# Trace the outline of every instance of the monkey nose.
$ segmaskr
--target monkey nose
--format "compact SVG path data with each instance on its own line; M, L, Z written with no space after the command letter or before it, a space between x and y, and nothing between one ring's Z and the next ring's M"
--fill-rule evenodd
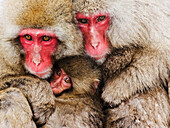
M95 49L97 49L98 45L99 47L99 42L95 43L91 43L91 46Z
M41 46L35 45L34 47L34 51L35 53L39 53L41 50Z
M33 63L37 66L41 63L41 58L40 54L36 54L36 52L33 56L33 60L32 58Z

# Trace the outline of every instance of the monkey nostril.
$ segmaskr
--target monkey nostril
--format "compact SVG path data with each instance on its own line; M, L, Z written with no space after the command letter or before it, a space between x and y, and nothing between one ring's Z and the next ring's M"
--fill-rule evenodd
M40 54L36 53L38 54L35 53L33 56L33 60L32 58L33 63L37 66L41 63L41 58Z
M100 42L96 42L98 43L91 43L91 46L95 49L98 47Z

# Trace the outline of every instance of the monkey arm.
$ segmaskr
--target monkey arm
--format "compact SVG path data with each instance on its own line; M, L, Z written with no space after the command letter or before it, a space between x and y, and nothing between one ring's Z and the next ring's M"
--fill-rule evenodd
M23 94L19 89L15 88L7 88L7 89L0 91L0 127L3 128L20 128L18 127L27 128L36 128L36 126L33 120L32 119L33 114L32 113L30 106L27 100Z
M17 76L15 77L7 77L2 80L0 84L1 84L1 89L7 88L10 87L15 87L20 89L26 97L27 98L29 103L31 106L33 113L33 117L37 125L40 125L45 123L48 118L54 110L54 105L55 105L53 93L48 82L44 80L41 80L37 78L30 76Z
M41 128L103 128L103 122L104 114L103 116L101 101L100 103L99 97L92 97L87 95L83 96L84 95L78 95L75 93L76 95L66 95L61 97L57 97L56 100L56 107L55 111L44 126ZM68 97L70 96L70 98Z
M120 72L128 66L132 61L133 57L137 50L137 48L133 47L132 48L124 47L124 48L112 50L114 51L107 57L107 61L104 62L102 66L103 74L104 72L104 78L106 82L107 78L113 78L117 75L121 73Z
M160 85L167 86L168 74L168 70L169 70L167 65L168 61L168 59L166 63L165 55L160 53L159 51L155 51L149 49L144 50L137 53L135 55L132 62L123 70L118 75L113 78L107 80L105 84L104 91L102 95L102 97L106 102L115 104L119 104L122 100L126 100L127 99L133 95L139 92L142 92L149 89L160 86Z
M116 127L129 128L127 127L134 128L146 127L159 128L168 128L169 114L169 104L168 97L166 92L163 88L159 87L149 91L147 91L143 93L139 93L134 96L131 97L128 101L124 102L122 102L119 106L115 108L111 108L107 109L106 122L106 126L107 128Z

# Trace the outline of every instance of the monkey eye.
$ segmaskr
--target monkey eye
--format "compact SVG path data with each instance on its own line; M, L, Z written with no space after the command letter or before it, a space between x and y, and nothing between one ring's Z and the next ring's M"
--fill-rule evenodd
M87 24L88 22L88 20L86 19L78 19L79 22L83 24Z
M106 17L104 16L99 16L97 20L97 22L99 22L103 21Z
M71 83L71 79L69 77L64 79L66 83Z
M32 39L32 37L31 36L27 34L28 35L24 35L25 39L29 41L33 40Z
M52 38L51 37L47 36L43 36L42 39L42 41L48 41Z
M61 72L60 68L57 68L56 71L56 75L61 76Z

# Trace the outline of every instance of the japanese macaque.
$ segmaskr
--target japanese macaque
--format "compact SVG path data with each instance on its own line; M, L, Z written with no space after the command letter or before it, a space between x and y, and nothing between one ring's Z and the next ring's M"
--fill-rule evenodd
M0 20L0 81L5 82L4 80L8 81L8 76L10 81L10 76L16 76L16 79L18 79L18 75L26 75L31 74L39 77L45 79L51 76L52 70L53 62L62 57L71 55L80 54L82 44L80 42L82 41L81 36L74 26L72 22L72 16L71 12L72 6L72 1L68 0L26 0L5 0L0 3L0 18L4 20ZM39 109L34 109L33 112L36 122L45 123L46 118L45 120L44 116L48 116L44 110L44 115L38 118L37 118L36 114ZM41 95L49 95L47 92ZM47 104L49 99L45 99Z
M0 21L1 25L0 38L0 65L1 63L0 72L1 78L10 75L23 74L26 72L23 70L23 66L26 71L37 76L41 78L49 78L52 72L53 61L54 61L65 56L75 55L80 53L81 46L83 46L80 42L82 41L81 36L78 32L74 26L72 22L72 16L71 12L72 6L72 1L68 0L26 0L5 0L0 4L2 13L0 16L2 20Z
M120 1L112 0L73 0L74 5L74 9L73 13L75 17L75 20L79 27L84 38L84 47L87 54L93 58L96 62L102 66L104 72L103 76L105 77L105 87L103 88L102 99L113 108L107 111L106 127L168 127L169 115L169 107L167 89L170 74L169 70L170 66L170 32L168 28L170 26L169 9L170 2L167 0L129 0L118 0ZM126 50L130 50L127 61L121 61L121 57L125 57ZM116 58L118 57L116 53L120 53L120 59ZM114 65L119 61L118 67ZM151 113L156 111L156 114Z
M42 125L44 124L54 111L55 109L55 99L49 83L45 80L41 80L32 76L12 76L14 77L3 78L1 82L0 83L0 94L0 113L1 111L0 120L0 126L5 126L2 128L17 128L21 126L25 128L31 127L29 126L35 127L35 122L37 126Z
M102 106L97 92L96 91L99 83L101 79L101 74L100 70L92 60L86 57L80 56L74 56L72 57L67 57L63 59L58 61L56 65L54 67L54 71L55 71L50 84L52 88L53 92L57 96L55 100L56 107L55 111L44 126L42 127L45 128L58 128L62 127L77 128L103 128L103 119ZM68 91L63 91L66 90Z

